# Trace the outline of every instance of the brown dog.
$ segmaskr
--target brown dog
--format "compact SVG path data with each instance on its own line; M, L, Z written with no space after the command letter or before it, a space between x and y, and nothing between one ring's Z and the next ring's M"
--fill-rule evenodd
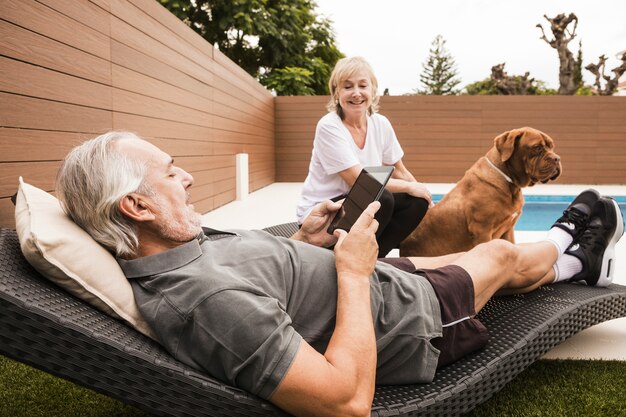
M524 127L503 133L494 139L494 146L469 169L451 191L446 194L440 202L430 209L418 227L400 245L400 256L436 256L469 250L480 243L499 238L514 242L514 226L521 213L524 200L521 188L540 182L544 183L558 178L561 173L560 157L554 151L554 142L547 134L532 128Z

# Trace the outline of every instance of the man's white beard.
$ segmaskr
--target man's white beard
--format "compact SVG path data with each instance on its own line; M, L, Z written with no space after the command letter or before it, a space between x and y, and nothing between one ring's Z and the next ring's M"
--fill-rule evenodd
M191 206L186 206L186 209L182 216L175 216L168 205L162 204L161 197L155 196L154 199L165 221L158 225L160 235L167 239L177 242L187 242L195 238L198 234L202 232L201 225L201 215L194 210Z

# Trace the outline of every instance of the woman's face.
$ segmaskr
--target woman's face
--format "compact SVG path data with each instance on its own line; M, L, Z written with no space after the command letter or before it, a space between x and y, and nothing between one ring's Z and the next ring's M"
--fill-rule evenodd
M372 102L373 95L371 81L368 75L362 71L357 71L344 80L339 83L337 87L337 97L340 105L345 115L358 116L366 113Z

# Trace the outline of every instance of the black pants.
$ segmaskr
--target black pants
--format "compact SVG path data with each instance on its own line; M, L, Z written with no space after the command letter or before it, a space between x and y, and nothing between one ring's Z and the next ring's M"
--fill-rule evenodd
M385 189L380 199L381 207L374 218L380 223L376 235L379 251L378 258L384 258L393 248L398 248L400 243L414 230L424 217L428 209L428 203L425 199L412 196L406 193L392 193ZM346 197L344 195L331 199L335 202Z
M377 240L379 247L379 258L384 258L393 248L398 248L400 243L417 227L425 215L428 209L428 203L425 199L412 196L406 193L392 193L385 189L380 199L381 207L375 216L376 220L380 223L377 233Z

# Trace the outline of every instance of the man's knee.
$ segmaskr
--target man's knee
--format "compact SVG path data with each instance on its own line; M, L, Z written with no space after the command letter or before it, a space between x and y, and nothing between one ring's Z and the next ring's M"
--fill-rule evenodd
M481 252L479 256L484 256L485 261L489 260L500 266L505 267L513 266L517 261L519 255L519 251L516 245L503 239L493 239L493 240L480 244L475 249Z
M502 265L514 265L517 261L519 255L519 251L516 245L506 240L502 239L493 239L492 241L488 242L489 246L488 251L496 257L499 264Z

